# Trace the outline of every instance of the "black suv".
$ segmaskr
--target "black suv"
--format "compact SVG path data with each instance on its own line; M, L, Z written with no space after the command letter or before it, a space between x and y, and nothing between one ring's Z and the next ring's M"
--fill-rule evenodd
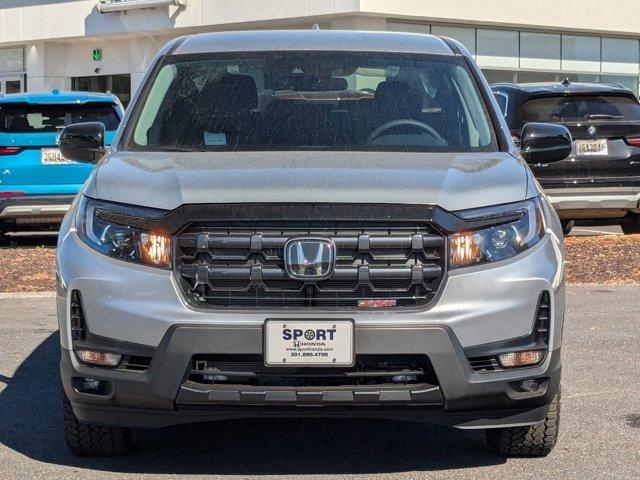
M567 80L559 83L513 84L493 84L492 89L503 112L512 135L518 146L524 125L529 122L553 122L562 124L570 130L573 138L572 154L565 160L549 164L531 165L532 169L560 216L565 233L569 232L575 222L606 224L620 224L624 233L640 233L640 103L631 91L616 84L572 83Z

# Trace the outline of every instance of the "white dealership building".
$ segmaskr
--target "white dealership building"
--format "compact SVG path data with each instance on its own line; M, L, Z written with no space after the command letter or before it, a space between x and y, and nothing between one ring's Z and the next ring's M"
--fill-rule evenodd
M283 28L310 28L314 23L325 29L389 30L437 34L459 39L475 57L490 81L559 81L567 77L571 80L614 82L627 86L637 93L640 70L640 0L616 0L610 3L592 0L315 0L0 0L0 91L6 92L69 89L115 92L126 103L158 50L170 39L187 34L210 31Z

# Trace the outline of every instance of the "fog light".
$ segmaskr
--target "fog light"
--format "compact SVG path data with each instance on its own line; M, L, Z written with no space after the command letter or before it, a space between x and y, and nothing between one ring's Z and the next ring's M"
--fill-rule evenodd
M101 386L101 382L99 380L93 379L84 379L82 385L83 392L84 391L99 391Z
M116 367L120 363L122 356L119 354L89 350L76 350L76 354L78 358L83 364L111 367Z
M517 352L507 353L499 355L500 364L505 368L511 368L527 366L531 366L540 363L544 357L545 351L523 351L521 352Z
M110 382L93 378L88 378L74 377L72 380L72 384L75 390L79 393L94 395L106 396L113 392L112 384Z
M539 387L539 383L537 379L529 379L521 381L519 386L521 391L526 392L533 392L537 391Z

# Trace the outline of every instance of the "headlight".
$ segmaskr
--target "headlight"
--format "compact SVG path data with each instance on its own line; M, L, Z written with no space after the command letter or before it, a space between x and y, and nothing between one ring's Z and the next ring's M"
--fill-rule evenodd
M514 256L538 243L543 236L545 229L544 218L539 200L533 198L515 206L509 206L501 208L501 212L488 215L496 218L496 225L475 230L456 233L450 236L450 268L464 267L481 263L501 261ZM480 209L475 217L473 211L464 211L464 219L474 220L487 215L487 209ZM508 221L498 219L510 217Z
M169 268L171 264L171 240L169 236L158 232L151 232L138 228L105 220L101 216L101 212L111 212L115 210L125 218L132 215L126 211L126 207L95 200L82 196L79 200L76 216L76 229L80 238L88 245L94 249L108 256L125 261L144 264L164 268ZM155 217L164 212L156 210L149 210L150 216Z

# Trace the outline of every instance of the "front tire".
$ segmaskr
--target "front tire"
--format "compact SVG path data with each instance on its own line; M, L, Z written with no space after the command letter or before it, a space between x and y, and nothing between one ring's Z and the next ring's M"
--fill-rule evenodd
M555 446L557 440L560 420L560 394L558 393L551 402L547 416L544 422L530 426L490 429L485 430L486 443L492 452L504 457L543 457L549 454Z
M627 215L627 217L623 220L621 224L621 228L624 234L640 234L640 214L635 213L635 214L632 213Z
M77 418L72 409L70 402L65 394L63 403L64 425L66 441L69 447L75 455L82 456L118 456L123 455L131 451L134 445L133 438L132 429L119 427L95 425L82 422Z
M561 223L563 233L565 236L570 234L575 224L575 221L571 220L562 220Z
M7 230L6 224L5 223L0 221L0 246L5 246L9 244L9 238L6 234Z

